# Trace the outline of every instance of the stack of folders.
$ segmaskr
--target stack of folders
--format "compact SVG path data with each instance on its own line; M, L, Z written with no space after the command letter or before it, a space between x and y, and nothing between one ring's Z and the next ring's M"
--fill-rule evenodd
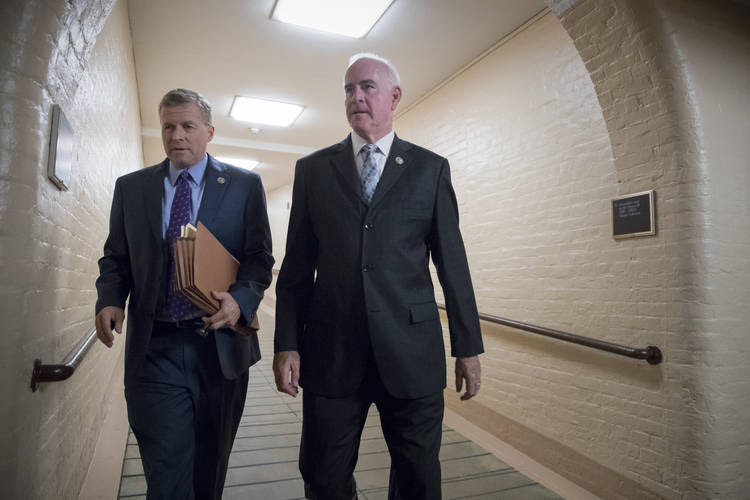
M200 221L197 228L190 223L181 227L181 236L174 241L173 250L174 261L176 266L176 288L181 293L193 304L200 308L210 316L216 313L220 307L220 303L211 295L211 291L227 291L236 280L239 263ZM231 329L245 335L257 331L259 327L256 315L250 325L236 326Z

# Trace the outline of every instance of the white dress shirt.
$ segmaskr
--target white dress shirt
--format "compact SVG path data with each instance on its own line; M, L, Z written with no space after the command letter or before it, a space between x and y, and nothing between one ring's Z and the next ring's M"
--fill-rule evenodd
M378 180L381 176L395 136L395 132L391 131L375 143L377 147L375 155L378 173L377 171ZM358 175L362 179L362 174L364 159L364 152L361 151L363 146L370 143L352 131L351 135L353 152Z

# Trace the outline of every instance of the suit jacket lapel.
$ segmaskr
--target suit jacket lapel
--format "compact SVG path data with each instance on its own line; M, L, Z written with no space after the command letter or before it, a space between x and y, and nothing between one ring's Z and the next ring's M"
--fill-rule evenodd
M164 192L164 179L167 174L169 164L169 160L165 159L153 172L152 178L148 179L144 188L144 206L145 214L154 237L158 241L163 240L162 223L162 200Z
M343 187L343 191L351 196L353 203L366 203L362 193L361 182L357 170L352 149L351 136L348 136L345 140L337 144L335 147L334 155L331 157L331 161L334 166L337 175Z
M208 161L205 173L205 186L201 203L198 213L198 221L202 221L205 225L210 227L212 221L217 213L220 204L225 192L231 181L231 177L225 167L219 163L210 155L208 155Z
M370 209L374 208L385 196L386 194L393 186L408 166L410 157L406 154L411 147L409 143L400 139L394 135L393 142L382 173L370 203Z

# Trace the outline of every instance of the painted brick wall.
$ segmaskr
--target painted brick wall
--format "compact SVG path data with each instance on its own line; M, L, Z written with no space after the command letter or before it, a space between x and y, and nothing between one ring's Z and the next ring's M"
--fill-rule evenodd
M669 277L668 257L661 237L616 241L611 237L610 198L631 192L636 186L621 186L605 121L592 82L575 46L555 15L549 14L508 41L399 118L395 127L401 136L446 155L451 162L465 240L479 307L484 312L623 344L645 347L648 343L665 347L669 292L663 288ZM662 478L679 467L670 453L670 417L679 406L680 383L664 377L664 365L656 367L583 348L566 346L552 340L540 340L522 332L496 331L485 336L484 383L478 402L643 484L667 498L678 493ZM637 187L662 190L657 175ZM669 224L662 218L658 219L662 231Z
M675 83L675 106L683 148L679 161L688 184L683 210L691 215L696 229L684 232L693 238L696 252L685 259L692 264L697 285L683 301L691 330L680 332L684 350L693 349L689 359L694 368L694 379L689 400L683 405L702 422L694 429L699 445L696 465L683 471L687 491L692 497L727 498L745 498L750 487L750 432L750 308L750 219L750 148L746 139L750 136L750 64L750 6L728 1L711 2L670 0L658 3L657 17L663 27L664 41Z
M89 465L104 414L105 390L113 375L125 339L119 338L111 351L96 343L71 380L42 386L35 394L28 390L33 360L38 357L48 363L59 363L93 323L97 264L106 235L114 178L141 166L142 161L138 104L126 3L100 0L18 1L2 2L2 129L0 136L0 304L4 330L0 338L0 375L1 385L0 434L0 498L76 498ZM76 133L70 191L60 192L47 180L46 167L52 103L59 103Z
M397 131L450 157L480 310L633 346L659 345L667 358L658 368L493 328L488 336L484 388L479 402L638 484L634 487L597 485L595 475L563 463L547 463L608 498L641 496L649 493L668 498L736 498L747 489L748 444L744 427L750 408L748 401L748 262L747 145L740 137L747 137L748 90L749 9L732 3L592 1L564 2L561 26L552 15L532 25L399 118ZM657 237L616 242L609 235L609 198L646 189L657 190ZM535 459L546 460L543 448Z
M593 81L612 140L618 177L624 185L640 186L656 179L664 186L660 193L668 274L663 289L668 300L667 335L671 364L665 365L665 378L684 395L670 418L670 456L681 457L684 464L661 478L690 498L742 498L750 485L750 450L747 433L741 430L750 419L750 378L748 322L750 222L747 199L748 175L748 122L750 83L750 8L737 2L673 1L652 2L584 0L561 9L561 21L575 43ZM653 471L644 467L643 476Z

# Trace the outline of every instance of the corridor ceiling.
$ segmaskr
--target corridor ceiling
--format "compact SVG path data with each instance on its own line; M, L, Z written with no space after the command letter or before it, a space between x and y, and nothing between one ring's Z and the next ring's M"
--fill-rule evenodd
M255 169L261 176L268 192L292 181L294 163L300 156L343 139L349 130L343 108L343 75L350 55L360 52L373 52L392 60L401 73L403 97L399 110L403 110L545 8L544 0L396 0L364 39L357 39L319 32L270 20L275 0L128 0L128 5L143 129L144 158L147 165L164 159L159 132L157 108L161 96L171 88L184 87L201 92L213 106L213 120L217 131L208 151L213 155L258 160L262 164ZM293 125L287 128L259 125L261 132L251 132L252 124L240 122L228 117L233 98L238 95L257 97L304 105L306 109Z

